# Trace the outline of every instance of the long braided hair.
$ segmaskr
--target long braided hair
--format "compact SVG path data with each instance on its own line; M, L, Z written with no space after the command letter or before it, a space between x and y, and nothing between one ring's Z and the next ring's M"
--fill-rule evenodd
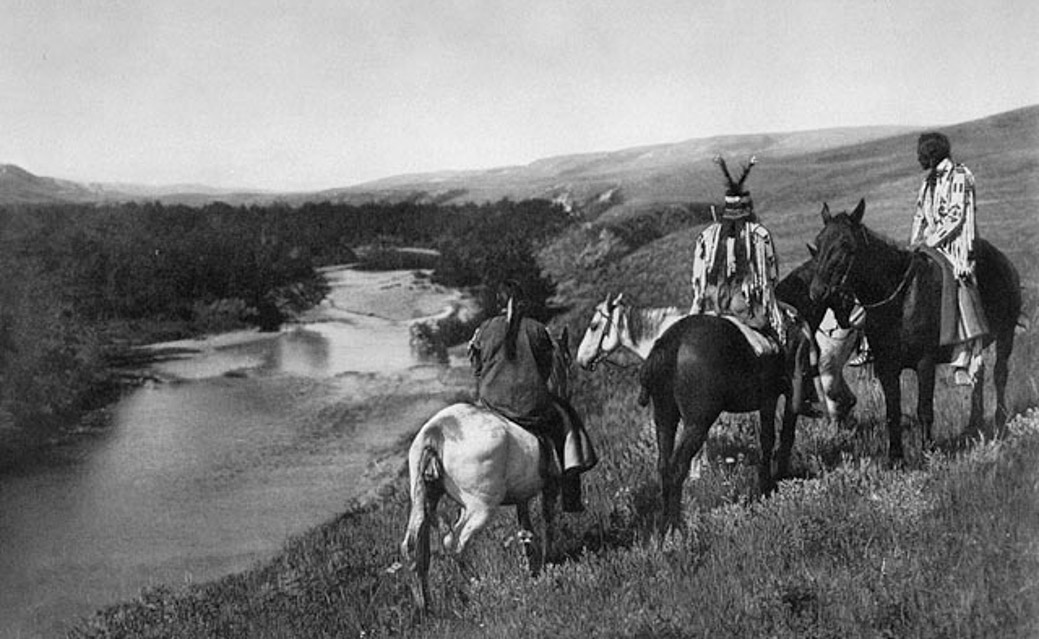
M499 299L504 302L506 311L507 327L505 339L505 351L506 359L511 361L516 358L516 342L522 318L522 291L519 283L514 280L505 280L499 292Z

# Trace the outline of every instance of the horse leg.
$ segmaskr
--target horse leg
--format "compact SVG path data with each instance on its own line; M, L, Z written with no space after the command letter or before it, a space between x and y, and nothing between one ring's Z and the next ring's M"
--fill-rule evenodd
M772 471L772 464L775 445L775 419L778 396L767 397L759 410L759 443L760 447L759 472L759 491L764 496L771 494L775 487ZM786 405L791 406L789 400Z
M541 547L533 538L534 534L529 509L529 502L524 501L516 504L517 517L520 528L519 538L520 542L523 547L527 558L528 566L532 576L537 576L540 570L542 561Z
M1005 332L996 338L996 354L993 372L993 378L995 389L996 408L994 419L995 433L1001 434L1009 416L1005 397L1009 371L1009 358L1013 348L1014 338L1014 328Z
M550 556L550 552L554 539L554 522L556 511L555 507L557 498L559 493L559 485L555 482L548 482L543 489L541 498L542 516L541 553L543 562L547 561Z
M972 433L979 436L992 433L986 433L985 424L984 393L985 366L982 362L977 372L977 377L971 391L971 408L968 423L968 427Z
M667 475L664 481L666 487L665 493L668 497L669 501L665 503L665 518L668 528L676 527L680 520L683 485L689 473L693 457L700 451L707 439L709 429L714 420L721 411L717 411L709 420L700 416L683 416L683 430L677 446L672 454Z
M900 373L897 365L888 370L876 371L885 397L885 405L886 425L889 439L888 446L888 459L893 466L901 463L904 457L904 452L902 438ZM879 359L879 352L876 357Z
M918 388L917 417L920 424L923 441L924 449L931 447L933 443L934 404L934 393L936 374L936 366L933 358L925 358L918 363L916 369Z
M445 542L445 548L452 552L456 557L460 556L475 533L485 527L493 515L495 509L482 502L470 500L465 503L451 532Z
M487 525L494 513L494 507L477 500L469 499L464 501L457 520L443 542L445 551L450 552L454 557L464 578L469 579L473 577L470 567L463 554L470 541L476 533Z
M654 419L658 449L658 472L660 479L662 495L663 514L661 524L662 532L674 525L678 514L671 510L675 498L673 492L669 472L679 418L678 406L670 397L663 401L653 400Z
M774 479L784 479L790 476L790 463L792 455L792 450L795 442L797 414L793 408L792 403L788 400L785 404L781 429L779 446L777 454L777 471Z

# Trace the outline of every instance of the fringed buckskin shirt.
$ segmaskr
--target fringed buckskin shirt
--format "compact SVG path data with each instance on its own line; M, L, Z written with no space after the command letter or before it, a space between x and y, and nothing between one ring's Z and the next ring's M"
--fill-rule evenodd
M730 300L735 293L741 293L749 306L750 315L769 324L782 343L785 337L783 316L776 299L774 290L778 275L778 264L770 232L761 223L746 221L735 238L727 238L722 235L723 223L716 222L707 227L698 237L694 251L692 283L693 299L691 313L727 313L731 310L725 302L719 302L719 295ZM724 263L718 268L718 250L725 250ZM736 256L740 252L747 257L747 265L741 265ZM736 242L743 244L738 249Z
M976 234L975 211L975 187L973 175L963 164L955 164L947 157L936 168L936 180L932 189L926 178L919 192L910 240L911 245L922 243L936 249L949 259L957 276L970 278L974 273L974 259L973 250Z

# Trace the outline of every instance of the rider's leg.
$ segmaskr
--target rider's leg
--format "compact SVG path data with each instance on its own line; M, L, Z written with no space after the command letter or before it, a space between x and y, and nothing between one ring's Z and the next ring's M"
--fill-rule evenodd
M568 434L577 429L582 428L579 417L562 398L554 398L555 402L556 426L555 430L556 434L555 441L561 464L564 470L561 482L562 508L564 512L583 512L585 508L582 501L581 473L589 468L588 460L576 459L568 459L566 442Z

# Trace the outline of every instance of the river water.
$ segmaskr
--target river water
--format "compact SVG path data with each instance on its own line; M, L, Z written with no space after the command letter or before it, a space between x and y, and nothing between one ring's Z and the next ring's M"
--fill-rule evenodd
M111 426L101 434L55 449L37 464L0 476L0 637L58 637L75 621L101 607L136 596L143 587L203 581L248 568L274 555L288 539L346 510L353 501L371 498L401 469L400 441L470 384L464 364L456 358L448 365L419 361L408 344L408 320L439 311L458 294L434 288L406 272L370 273L336 268L326 273L334 288L328 300L300 323L275 334L244 333L173 345L192 349L186 356L156 364L152 373L170 382L153 383L129 393L111 409Z

